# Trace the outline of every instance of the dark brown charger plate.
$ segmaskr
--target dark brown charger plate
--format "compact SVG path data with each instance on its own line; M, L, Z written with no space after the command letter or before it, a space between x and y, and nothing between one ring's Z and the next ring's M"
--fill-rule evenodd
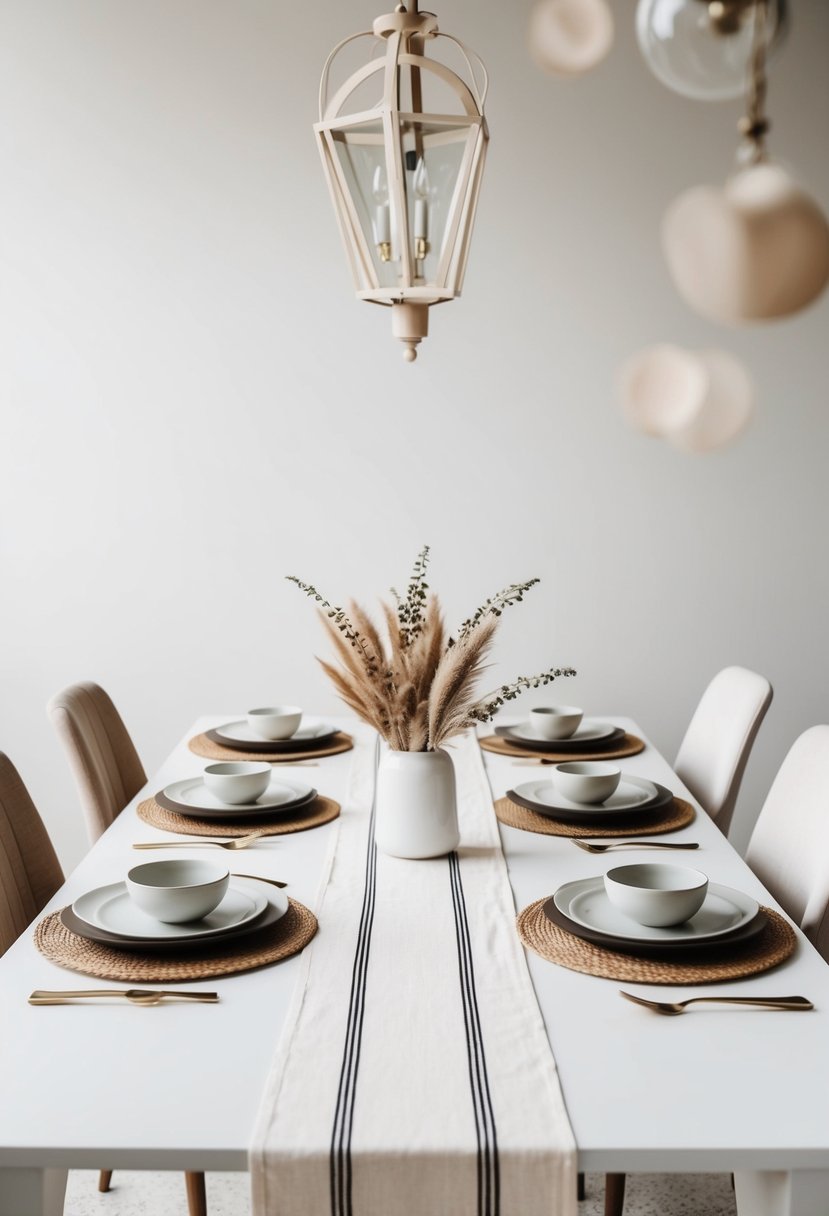
M205 737L212 742L226 749L244 752L251 752L263 755L270 754L277 755L296 754L328 747L340 742L344 732L336 731L304 740L237 740L221 734L219 729L206 730Z
M506 727L494 727L494 734L507 740L510 744L536 752L567 753L573 752L574 757L583 752L592 754L607 750L615 750L625 735L625 730L619 726L609 735L596 740L576 740L572 738L558 740L534 739L523 739L508 733L514 728Z
M243 827L247 822L268 818L278 820L281 815L290 811L294 813L304 809L312 804L318 796L318 791L313 788L309 794L293 802L267 807L257 807L250 805L239 807L238 813L224 809L187 806L166 797L163 790L153 795L154 801L164 809L189 818L205 818L218 820L229 825L238 824Z
M654 782L658 793L654 801L643 806L637 806L632 813L616 811L603 811L600 804L584 812L574 812L567 809L548 806L541 807L538 803L520 796L513 790L508 790L506 796L514 804L556 821L587 826L594 824L616 825L621 829L637 827L652 820L653 816L665 811L672 803L674 796L672 791Z
M191 952L202 948L207 949L249 936L276 924L284 914L273 904L269 902L267 908L255 919L238 928L221 933L203 935L197 939L186 939L128 938L91 926L77 916L69 905L59 914L63 925L71 932L83 938L122 950L149 953L168 953L175 950Z
M554 924L575 936L603 948L625 953L650 957L677 958L677 954L690 955L696 960L702 955L715 955L727 948L744 946L753 941L766 927L768 920L761 908L751 921L730 933L708 941L697 941L687 938L668 944L614 936L582 925L562 913L555 904L552 896L543 905L544 915Z

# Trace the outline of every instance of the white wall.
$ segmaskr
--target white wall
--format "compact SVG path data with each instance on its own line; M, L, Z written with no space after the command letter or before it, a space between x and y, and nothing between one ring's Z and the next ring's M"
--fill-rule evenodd
M809 724L829 719L826 690L828 302L776 326L729 334L695 318L671 291L656 237L663 208L683 186L723 179L731 163L737 106L701 107L670 95L649 76L632 42L632 2L615 2L620 31L613 57L593 76L567 83L545 78L530 65L523 43L527 4L444 0L441 24L479 49L491 68L491 150L464 300L436 311L419 363L405 367L383 311L355 302L311 136L318 74L328 48L376 15L370 2L290 4L257 0L2 0L0 7L0 557L4 576L0 606L0 743L22 770L68 867L85 848L76 796L43 709L49 694L75 679L96 678L113 693L150 771L196 715L285 698L328 712L337 705L312 659L322 644L309 604L281 576L296 572L338 597L373 597L404 578L421 542L434 546L433 579L454 619L505 582L541 575L542 585L504 620L495 680L557 662L577 665L580 677L561 694L596 711L633 713L671 755L700 692L717 668L738 661L768 674L777 689L737 814L742 839L791 740ZM625 430L613 401L614 369L629 352L658 340L730 347L751 365L761 392L756 424L737 446L706 458L690 458ZM772 147L828 206L829 4L795 0L793 33L771 81Z

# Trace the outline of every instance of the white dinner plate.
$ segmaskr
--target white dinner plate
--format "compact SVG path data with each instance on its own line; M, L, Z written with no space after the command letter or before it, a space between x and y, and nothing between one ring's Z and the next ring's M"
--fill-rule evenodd
M553 896L555 905L561 913L588 929L614 937L669 944L684 941L704 942L717 938L741 928L755 918L760 908L757 901L736 889L710 882L703 906L693 917L680 925L668 927L651 927L642 925L622 913L611 904L605 889L602 875L565 884Z
M94 927L125 938L191 940L208 935L215 935L237 929L260 915L266 907L270 898L273 903L283 899L286 912L289 902L280 890L263 885L250 880L232 879L227 892L216 909L201 920L177 924L168 924L156 920L140 910L131 900L124 882L109 884L85 893L73 903L72 910L79 919Z
M262 795L252 803L232 804L221 801L207 787L202 777L190 778L172 783L164 788L162 792L166 799L187 811L226 813L230 816L247 814L252 810L257 811L287 809L307 799L314 790L307 784L289 784L274 774L268 787Z
M292 745L303 744L307 746L318 740L326 739L337 733L335 728L326 722L306 722L290 737L278 740L267 740L253 732L246 719L229 722L214 729L213 733L219 738L231 745L235 743L252 744L261 744L265 750L277 745L282 749L290 749Z
M540 743L553 749L559 744L569 746L576 744L598 743L606 740L621 729L611 723L585 719L573 734L564 739L556 740L546 739L533 729L529 722L503 728L500 732L505 738L511 738L527 743Z
M660 791L656 784L646 779L623 775L615 793L602 803L594 804L579 803L564 797L550 779L539 778L516 786L514 792L527 802L531 802L540 813L554 814L555 810L571 813L581 813L588 817L593 816L598 812L634 813L646 809L660 797Z

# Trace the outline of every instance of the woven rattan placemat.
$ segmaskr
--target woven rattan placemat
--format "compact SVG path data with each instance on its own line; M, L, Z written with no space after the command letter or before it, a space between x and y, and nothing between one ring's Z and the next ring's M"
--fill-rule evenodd
M617 747L602 749L598 748L594 751L560 752L543 751L517 745L500 736L490 735L479 739L480 747L493 753L514 758L541 759L554 764L576 761L609 760L625 758L635 755L644 750L645 742L632 734L625 734L623 741Z
M317 932L318 922L313 913L301 903L290 898L288 912L274 925L258 933L220 945L157 955L121 950L91 941L73 933L62 924L59 911L49 914L36 925L34 936L36 947L47 959L61 967L90 976L128 983L155 983L165 981L193 981L239 973L277 962L301 951Z
M218 761L244 761L295 764L307 760L322 758L341 753L353 749L353 738L343 732L338 732L330 744L315 750L306 750L289 753L262 753L250 751L240 751L217 744L209 739L203 732L189 740L188 747L195 754L203 758Z
M252 818L234 817L232 822L197 818L181 815L163 808L152 798L143 801L137 808L139 818L151 825L162 830L186 835L216 837L230 837L254 831L270 837L303 831L323 825L338 817L341 805L328 797L318 796L309 806L293 813L288 812L272 818L261 816Z
M622 826L614 820L614 827L609 827L602 823L583 827L573 823L559 821L515 804L505 797L496 801L494 805L498 820L508 826L522 830L548 835L570 837L621 837L662 834L678 830L694 821L696 812L688 802L675 797L662 814L633 817L622 822Z
M729 950L723 946L687 962L638 957L592 944L553 924L543 912L546 897L528 906L517 916L518 933L524 945L545 959L573 970L604 978L638 983L679 985L734 980L766 971L778 965L793 953L797 942L794 931L784 918L769 908L763 908L769 922L764 931L747 945Z

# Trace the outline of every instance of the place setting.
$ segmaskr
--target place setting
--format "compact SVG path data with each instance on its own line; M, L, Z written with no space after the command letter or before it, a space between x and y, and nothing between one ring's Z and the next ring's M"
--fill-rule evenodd
M202 775L172 782L138 805L137 814L142 821L161 830L189 836L226 838L225 847L247 847L269 836L277 836L321 826L337 817L340 811L340 803L322 795L309 783L284 776L265 761L219 761L206 766ZM172 847L176 842L136 842L133 847L139 849Z
M526 720L518 724L495 727L494 734L480 739L480 746L487 751L529 762L554 763L577 757L583 759L620 759L637 754L645 748L643 740L604 720L585 718L583 709L572 706L544 706L531 709Z
M275 705L250 709L244 718L233 720L195 736L188 743L189 749L200 757L213 760L261 761L273 764L309 761L346 752L354 746L352 737L321 719L306 717L301 707L292 705Z
M35 941L42 954L59 965L92 976L131 983L197 979L236 973L281 960L301 950L316 932L317 920L308 908L284 893L286 883L273 879L234 873L218 860L172 859L145 862L131 867L123 879L85 891L72 904L46 916L35 928ZM70 994L34 992L33 1003L62 1003Z
M675 796L668 788L647 779L626 774L616 765L607 761L571 760L551 766L542 776L518 784L495 802L495 811L500 822L520 830L572 838L595 837L599 828L602 838L668 833L686 826L696 818L694 808L686 801Z
M679 984L736 979L766 971L788 958L795 949L795 933L784 917L733 887L713 882L701 870L666 862L642 862L612 867L604 873L563 883L552 895L534 902L517 917L518 932L524 944L543 958L574 970L606 978L656 984Z

